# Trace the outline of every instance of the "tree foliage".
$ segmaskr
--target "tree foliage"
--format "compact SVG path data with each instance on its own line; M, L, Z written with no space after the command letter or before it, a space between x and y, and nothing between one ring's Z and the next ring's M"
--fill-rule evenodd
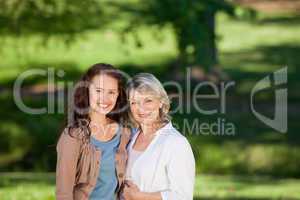
M25 34L40 33L45 35L68 34L75 34L90 29L95 29L109 21L104 16L104 12L100 2L96 0L19 0L0 0L0 33L5 34Z
M97 29L102 28L116 21L122 21L127 20L127 26L123 27L123 32L133 32L142 25L157 26L159 27L171 24L175 32L179 54L179 60L186 64L199 65L208 70L218 63L218 57L215 28L216 27L215 18L217 12L224 11L231 15L235 15L235 6L226 0L125 0L59 0L0 0L0 34L10 34L14 35L27 34L40 34L45 36L54 35L75 35L91 29Z
M222 11L232 16L237 16L236 10L243 11L237 14L244 15L248 15L253 12L250 10L240 8L228 1L224 0L141 0L133 5L128 5L128 3L118 4L120 10L126 11L133 14L132 21L128 27L128 30L133 30L141 25L147 25L164 26L168 24L171 24L175 32L177 42L177 46L180 54L179 57L182 62L189 65L199 65L207 70L218 63L218 55L216 41L217 36L215 30L216 26L215 17L217 12Z

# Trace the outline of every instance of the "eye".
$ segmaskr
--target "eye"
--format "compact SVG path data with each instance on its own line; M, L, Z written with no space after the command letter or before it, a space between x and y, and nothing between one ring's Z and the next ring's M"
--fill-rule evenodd
M131 105L135 105L137 103L132 101L130 103Z
M151 103L153 101L150 99L146 99L145 102L147 103Z
M103 92L103 88L95 88L95 91L98 93Z
M118 91L116 90L108 90L108 94L112 96L114 96L118 95Z

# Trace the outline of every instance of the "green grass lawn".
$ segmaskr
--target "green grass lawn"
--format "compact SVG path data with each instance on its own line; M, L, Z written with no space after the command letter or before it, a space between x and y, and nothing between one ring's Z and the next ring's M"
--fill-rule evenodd
M207 199L213 200L220 199L226 199L230 200L237 199L300 199L299 187L300 188L300 179L276 179L268 177L258 177L228 176L198 175L196 182L194 200ZM30 173L2 173L0 176L0 194L1 200L47 200L54 199L55 179L54 174Z

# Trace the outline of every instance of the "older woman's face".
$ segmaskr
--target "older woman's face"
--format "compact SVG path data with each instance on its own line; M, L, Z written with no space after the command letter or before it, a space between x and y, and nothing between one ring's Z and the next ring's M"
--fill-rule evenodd
M130 109L134 119L140 124L147 124L147 125L155 123L159 118L159 110L162 105L159 99L152 94L145 92L131 91L129 97Z
M89 89L89 91L90 105L93 110L100 113L105 114L109 113L115 106L119 94L118 89L118 81L114 78L110 76L103 74L95 76L92 80Z

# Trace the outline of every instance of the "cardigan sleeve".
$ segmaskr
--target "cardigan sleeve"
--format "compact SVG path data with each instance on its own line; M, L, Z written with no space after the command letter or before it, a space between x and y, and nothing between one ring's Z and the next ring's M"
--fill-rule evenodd
M78 138L74 138L69 135L65 129L63 133L61 135L57 145L57 155L56 178L56 199L59 200L73 200L73 191L75 184L75 182L77 163L80 151L80 144Z
M193 196L195 173L195 161L193 153L190 145L186 138L180 137L175 140L170 146L170 158L167 163L167 167L166 168L169 185L168 189L161 192L162 200L192 200Z

